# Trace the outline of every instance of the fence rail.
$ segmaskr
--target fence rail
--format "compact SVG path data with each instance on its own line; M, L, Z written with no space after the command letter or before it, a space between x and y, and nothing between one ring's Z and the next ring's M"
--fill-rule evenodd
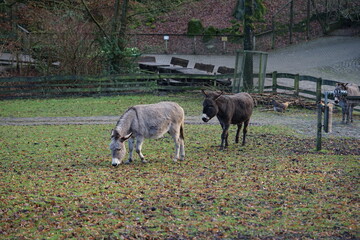
M302 95L304 97L311 98L315 98L318 102L325 95L322 93L325 90L331 89L335 86L338 81L331 80L319 78L311 76L287 73L279 73L275 71L272 73L267 73L266 78L272 78L272 85L264 86L265 91L270 91L275 93L279 90L286 90L293 91L293 94L298 96ZM279 79L286 79L286 85L279 83ZM305 85L308 87L301 87L301 82L307 82ZM294 81L292 85L290 81Z
M91 76L57 76L0 78L0 99L51 97L84 96L95 96L146 93L152 93L156 91L184 91L197 90L203 88L208 88L231 91L231 86L225 86L218 83L217 79L223 79L234 78L233 74L209 75L197 75L179 74L158 73L154 74L139 74L121 75L101 76L97 77ZM303 75L287 73L280 73L276 72L266 73L266 79L272 83L264 86L264 92L272 92L291 91L295 95L300 95L318 100L322 99L324 90L332 88L336 85L337 81L329 80ZM306 89L300 84L305 81L310 82L313 86L309 87L309 83L306 83ZM260 74L254 74L254 78L258 78Z
M216 79L223 78L230 78L234 76L228 74L216 75L195 75L159 73L161 74L140 74L118 75L94 77L90 76L57 76L35 77L22 77L0 78L0 99L6 99L46 97L86 96L94 96L144 93L150 93L156 91L180 91L195 90L204 87L212 87L216 86ZM219 85L217 88L221 88Z

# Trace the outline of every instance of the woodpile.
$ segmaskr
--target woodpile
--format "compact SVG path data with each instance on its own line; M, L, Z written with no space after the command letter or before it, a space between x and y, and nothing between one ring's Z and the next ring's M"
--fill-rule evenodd
M253 98L255 102L256 106L262 105L263 106L270 109L273 109L272 100L276 100L275 101L284 103L285 102L291 102L291 106L294 107L298 107L308 109L316 109L316 104L315 100L307 99L303 97L299 96L289 95L283 94L263 93L250 93Z

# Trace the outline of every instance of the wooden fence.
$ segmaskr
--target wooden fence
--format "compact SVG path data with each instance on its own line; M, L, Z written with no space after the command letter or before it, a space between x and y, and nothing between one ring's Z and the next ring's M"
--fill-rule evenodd
M197 90L203 88L209 88L227 91L231 91L231 87L222 85L218 79L226 79L235 77L231 74L213 75L196 75L156 73L158 74L142 74L118 75L94 77L85 76L57 76L35 77L22 77L0 78L0 99L29 98L54 97L81 96L97 96L126 94L149 93L160 91L184 91ZM271 92L292 91L293 94L315 99L320 100L325 86L332 89L336 85L336 81L322 79L310 76L304 76L296 74L274 72L265 74L267 79L272 80L272 84L264 86L264 92ZM306 82L306 88L302 88L302 82ZM309 83L315 84L309 88ZM254 78L258 77L258 74L254 74Z
M267 73L266 78L272 78L272 84L270 87L269 85L264 87L264 91L270 91L274 93L278 92L278 90L285 90L292 91L294 95L301 96L308 98L315 98L317 102L324 96L323 92L330 89L334 89L338 81L329 80L315 77L306 75L293 74L287 73L279 73L275 71L272 73ZM279 83L279 79L286 79L286 85L282 85ZM301 87L302 81L305 86ZM293 81L293 84L290 82Z
M223 78L230 78L234 76L228 74L218 75L200 75L170 74L163 73L159 74L139 74L117 75L94 77L86 76L56 76L34 77L22 77L0 78L0 99L34 98L55 97L80 96L98 96L128 94L149 93L156 91L181 91L194 90L206 87L215 87L221 89L221 86L216 86L216 79Z

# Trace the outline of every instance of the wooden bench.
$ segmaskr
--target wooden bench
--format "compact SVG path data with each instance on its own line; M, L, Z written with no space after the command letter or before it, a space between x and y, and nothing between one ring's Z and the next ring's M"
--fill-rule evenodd
M235 70L234 68L229 68L225 66L219 66L217 72L217 73L222 74L232 74L236 71Z
M184 59L175 57L172 57L170 63L170 64L179 66L186 67L188 66L189 60Z
M200 70L210 73L212 73L214 69L215 66L210 64L196 63L195 62L194 68Z
M169 64L167 64L156 62L156 60L155 56L141 56L137 61L140 69L152 72L159 72L159 68L165 66L169 66Z
M222 74L234 74L235 70L234 68L229 68L225 66L219 66L217 72L217 73ZM231 79L233 78L226 78L224 79L216 79L216 82L220 84L221 85L230 86L231 84Z
M156 62L156 60L155 56L140 56L137 61L138 62Z

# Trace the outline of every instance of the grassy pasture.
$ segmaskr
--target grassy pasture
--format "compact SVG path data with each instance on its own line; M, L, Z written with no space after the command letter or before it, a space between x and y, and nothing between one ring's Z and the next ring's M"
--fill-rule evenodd
M217 125L185 125L186 161L172 162L173 144L170 136L155 140L145 140L143 152L149 163L143 165L136 156L134 163L113 168L108 148L110 131L113 125L58 125L53 126L0 126L0 212L0 239L62 239L66 238L83 239L146 239L175 239L233 239L237 238L300 239L350 239L359 238L359 155L352 155L360 145L360 140L345 138L328 138L323 142L325 151L314 152L315 140L295 133L287 127L271 126L250 126L248 144L242 147L233 143L235 129L231 128L229 149L218 151L221 129ZM183 98L190 112L198 112L200 99ZM29 113L20 116L30 116L32 103L37 104L39 100L28 100ZM39 109L49 102L56 100L40 100ZM63 116L64 112L56 108L56 116ZM76 111L70 100L59 100L69 102L69 106ZM94 99L92 108L98 108ZM46 112L41 116L50 116ZM340 140L342 147L337 146ZM10 104L16 101L4 102Z
M191 94L180 95L176 94L172 95L156 96L148 94L144 95L131 95L110 97L92 98L68 98L54 99L20 100L2 101L0 105L0 117L53 117L66 116L71 117L94 116L106 116L110 115L115 116L120 116L128 107L139 104L143 104L156 103L160 101L175 101L181 105L185 110L185 114L191 116L200 115L203 97L201 93Z

